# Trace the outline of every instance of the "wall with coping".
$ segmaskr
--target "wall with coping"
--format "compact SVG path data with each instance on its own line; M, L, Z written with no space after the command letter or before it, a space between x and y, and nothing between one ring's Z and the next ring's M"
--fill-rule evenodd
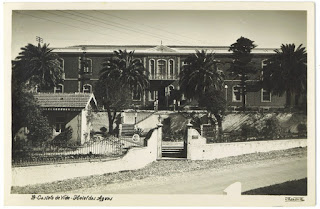
M307 139L290 139L280 140L258 141L245 142L223 143L219 143L207 144L206 139L199 134L197 130L190 128L188 130L188 137L187 158L191 160L209 160L227 157L253 153L260 152L266 152L278 150L282 150L294 148L299 147L307 147Z
M76 163L64 164L44 165L38 166L20 167L16 167L12 168L12 186L23 186L37 184L46 183L79 177L94 175L98 175L126 170L133 170L142 168L148 164L156 160L157 157L158 131L156 128L147 142L147 146L140 148L134 148L130 149L126 155L120 159L102 162L92 162Z

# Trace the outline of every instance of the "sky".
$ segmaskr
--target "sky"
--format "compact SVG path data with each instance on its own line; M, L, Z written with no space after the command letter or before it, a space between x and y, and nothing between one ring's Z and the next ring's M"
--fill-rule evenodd
M159 11L89 10L38 10L34 11L30 10L14 10L12 18L12 60L17 56L21 48L29 43L36 44L36 36L43 38L44 43L50 43L50 47L65 47L75 45L106 45L110 44L129 45L160 45L162 41L162 45L193 45L229 46L236 41L239 37L243 36L252 40L261 48L279 48L281 44L291 43L307 45L307 25L306 12L302 11L220 11L216 10L206 11L173 11Z

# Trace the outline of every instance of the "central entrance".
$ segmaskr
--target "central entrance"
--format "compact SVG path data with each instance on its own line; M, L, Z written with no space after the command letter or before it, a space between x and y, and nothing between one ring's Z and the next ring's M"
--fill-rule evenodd
M183 159L187 157L186 131L184 127L180 129L177 125L177 120L181 119L176 115L178 114L170 114L169 117L165 118L162 122L163 126L162 128L161 155L162 159L171 158L175 159L178 158Z

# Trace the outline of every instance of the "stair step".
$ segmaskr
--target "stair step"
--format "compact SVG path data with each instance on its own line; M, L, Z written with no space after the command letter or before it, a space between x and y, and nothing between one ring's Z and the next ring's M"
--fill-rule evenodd
M171 157L162 157L161 159L157 159L157 161L162 161L177 160L188 160L186 158L182 157L177 158Z

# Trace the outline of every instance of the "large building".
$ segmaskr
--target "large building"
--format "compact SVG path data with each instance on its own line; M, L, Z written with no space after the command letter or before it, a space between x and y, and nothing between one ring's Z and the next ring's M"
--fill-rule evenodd
M54 52L58 53L61 58L61 64L64 70L64 81L53 89L55 93L63 93L79 92L92 93L96 82L99 78L99 73L106 58L113 56L114 51L121 50L133 51L136 58L141 60L145 68L148 77L150 81L150 88L141 93L132 92L132 103L141 108L152 109L156 103L159 109L166 109L173 105L173 101L168 100L171 89L179 89L179 74L184 64L185 58L190 54L195 53L195 49L215 53L215 59L220 62L219 69L225 71L226 76L225 81L225 94L228 105L231 109L242 106L242 97L238 87L240 80L231 76L226 72L232 62L231 53L228 51L229 47L225 46L220 47L210 46L167 46L161 45L157 46L147 45L143 46L139 45L135 46L130 45L126 46L116 45L81 45L63 48L55 48ZM257 88L247 93L246 100L246 106L250 108L283 108L285 104L285 97L276 96L261 88ZM252 51L253 57L253 63L257 70L256 74L249 77L248 82L253 84L261 79L263 73L264 61L274 53L274 49L257 48ZM181 101L175 101L175 104L185 104L186 98L182 95ZM85 62L85 67L80 65Z

